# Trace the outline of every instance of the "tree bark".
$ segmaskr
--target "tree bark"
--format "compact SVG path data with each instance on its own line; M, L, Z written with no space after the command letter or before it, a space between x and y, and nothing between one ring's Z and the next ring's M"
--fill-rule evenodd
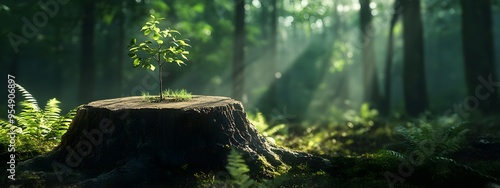
M371 9L369 6L371 0L359 0L360 6L360 22L362 50L363 71L364 79L363 77L364 93L364 98L365 102L367 102L373 107L378 109L380 100L380 96L378 82L377 72L375 59L374 46L373 47L374 41L372 19Z
M246 36L245 27L245 1L241 0L235 0L234 9L235 7L235 19L234 26L235 24L234 43L234 51L232 77L232 85L233 95L237 100L241 100L243 96L244 90L244 80L245 58L245 40Z
M462 12L462 32L463 48L465 64L465 73L467 88L469 96L475 96L479 98L478 94L477 88L484 84L478 79L481 77L487 81L492 80L493 82L497 81L494 53L492 17L490 0L473 1L467 0L461 0ZM498 97L498 93L496 89L481 89L479 94L488 96L481 100L478 108L484 113L488 114L499 110L498 107L499 102ZM475 104L465 104L464 105L472 106Z
M271 23L270 21L271 26L270 43L269 48L270 46L270 71L271 69L270 74L271 80L273 80L274 84L271 84L270 89L270 94L269 103L272 108L276 108L278 105L276 100L277 96L277 92L278 84L279 79L274 78L277 71L277 29L278 25L277 21L278 17L277 8L278 10L277 4L277 0L271 0L272 11L271 12Z
M399 16L401 9L401 4L400 0L395 0L394 5L393 14L390 22L389 31L388 42L386 52L386 58L384 74L384 94L381 105L380 105L379 109L382 115L387 116L389 115L391 108L391 92L392 84L391 86L392 74L393 55L394 45L394 28L399 18Z
M118 96L121 95L122 90L123 86L122 79L123 81L123 67L126 47L124 42L125 40L125 34L126 30L125 23L125 17L124 13L126 5L126 2L122 2L121 5L120 9L118 13L118 22L119 26L118 37L118 57L116 67L116 72L114 80L117 82L114 85L114 91Z
M194 96L193 100L182 102L170 102L154 103L144 102L142 97L131 97L103 100L90 103L78 110L77 114L59 146L47 155L35 158L22 163L18 167L19 171L43 171L45 178L60 176L64 185L74 183L78 185L90 187L95 185L104 186L143 185L144 182L169 181L169 175L180 169L193 173L201 171L214 170L223 170L227 162L227 156L231 147L239 150L243 155L252 172L266 176L262 169L273 169L285 164L292 165L307 163L309 167L321 169L330 167L329 161L304 153L287 150L273 145L260 135L247 118L241 102L225 97L201 96ZM266 164L258 158L267 160L270 165ZM65 170L72 173L60 173Z
M420 0L402 0L403 11L404 49L404 59L403 82L405 106L407 114L414 117L424 112L428 106L428 97L425 79L424 56L423 29L420 8Z
M90 0L88 1L82 2L82 21L80 41L81 43L80 64L79 87L78 98L80 103L89 102L94 97L95 81L95 74L94 51L94 40L95 14L95 0Z

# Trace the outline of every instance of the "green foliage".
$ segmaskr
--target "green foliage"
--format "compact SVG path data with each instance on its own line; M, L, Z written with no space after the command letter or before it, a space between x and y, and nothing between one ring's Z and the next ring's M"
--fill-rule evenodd
M248 118L250 121L262 135L266 137L267 140L274 144L276 144L281 145L283 140L285 139L285 135L287 135L288 131L286 125L284 124L274 125L276 126L270 127L270 126L261 112L257 112L256 114L248 113Z
M370 109L370 107L368 103L364 103L361 105L360 112L360 117L363 119L375 119L377 116L378 115L378 111L374 109Z
M176 63L180 66L181 64L185 64L183 60L187 60L186 54L187 55L190 53L185 48L191 46L184 40L178 40L175 35L181 35L178 31L169 29L161 30L157 25L165 18L156 18L155 16L151 15L152 20L145 23L145 25L141 28L141 32L146 36L152 35L153 40L156 44L149 40L144 41L137 45L137 39L135 38L131 40L129 47L129 55L134 61L134 67L141 67L155 71L155 66L151 64L151 60L156 60L158 66L162 66L165 62L172 63ZM138 52L142 52L140 51L146 52L150 57L146 58L142 58L138 56ZM155 47L150 45L157 45Z
M162 66L166 63L175 63L181 66L187 58L188 53L190 52L185 49L191 46L184 40L176 39L176 35L181 35L179 31L168 29L161 30L158 26L163 18L157 18L151 14L152 21L147 21L140 30L145 36L152 37L153 41L147 40L138 44L136 38L133 38L128 46L129 50L128 56L133 59L133 67L140 67L154 71L156 67L151 63L152 59L156 61L156 64L159 68L160 90L160 101L163 100L162 95L162 84L161 80ZM140 57L140 52L147 54L147 57Z
M246 188L250 187L256 183L254 180L249 177L248 172L250 171L248 167L243 159L241 154L236 151L235 149L231 149L231 150L228 156L228 163L226 166L227 171L228 171L232 178L232 183L236 186L242 188Z
M368 103L363 103L360 108L358 112L354 110L349 110L344 113L343 114L343 118L339 116L339 119L344 119L351 122L355 123L366 124L371 124L376 119L378 115L378 111L374 109L371 109Z
M44 109L40 108L35 98L25 89L20 85L16 84L16 86L26 100L20 102L21 112L14 116L17 123L11 124L5 120L0 119L0 124L2 127L1 144L8 144L9 138L6 138L7 134L2 134L14 128L16 135L16 150L23 152L30 152L34 151L40 153L44 153L49 151L59 143L62 135L66 132L79 107L76 108L64 115L60 115L61 111L59 107L60 102L55 98L48 101Z
M441 125L441 129L439 125L431 125L431 123L424 119L421 119L417 124L409 123L405 126L400 126L396 128L396 132L403 136L406 146L407 152L411 152L418 149L423 144L434 146L432 152L432 156L446 156L453 153L458 151L462 148L465 143L465 136L468 131L467 127L470 123L467 122L452 126L448 125Z

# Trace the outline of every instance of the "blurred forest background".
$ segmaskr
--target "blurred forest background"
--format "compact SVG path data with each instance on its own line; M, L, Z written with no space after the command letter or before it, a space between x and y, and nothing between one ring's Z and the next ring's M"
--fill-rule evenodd
M476 78L481 75L485 80L498 80L500 39L500 4L498 0L418 0L267 0L111 0L106 1L86 0L52 0L26 1L2 0L0 4L0 69L4 77L7 73L16 76L16 81L28 90L42 103L54 97L61 101L63 112L93 100L138 95L145 91L155 94L159 88L156 73L142 69L134 69L126 47L132 38L143 37L139 30L150 14L166 18L167 24L163 26L180 31L192 46L186 68L171 64L164 67L164 88L186 89L194 94L230 96L242 101L249 112L259 110L272 121L327 123L348 117L350 112L377 110L379 117L417 117L423 114L442 115L456 113L469 117L455 109L490 114L498 111L498 88L481 87L480 94L489 96L477 103L470 96L479 98L476 89L482 82ZM7 100L1 100L2 118L6 118ZM1 96L7 96L7 89L2 89ZM0 87L8 87L4 79Z

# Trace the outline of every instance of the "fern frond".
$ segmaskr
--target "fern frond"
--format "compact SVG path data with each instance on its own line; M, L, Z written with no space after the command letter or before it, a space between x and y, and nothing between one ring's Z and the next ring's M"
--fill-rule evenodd
M39 110L40 109L36 100L25 88L20 85L16 83L17 84L15 84L18 89L22 94L22 95L25 99L25 100L34 105L37 110Z
M258 112L254 115L248 112L248 118L252 124L256 127L259 132L263 132L270 127L269 126L268 124L267 124L265 119L262 113L260 112Z
M12 125L7 121L8 120L0 119L0 128L1 126L3 130L4 129L10 125Z
M405 160L405 156L402 154L398 152L390 150L380 150L379 153L380 153L387 156L396 158L400 160Z
M228 163L226 166L226 168L233 179L233 183L238 187L247 188L253 185L255 182L252 178L251 180L249 176L247 173L250 171L248 167L245 163L241 154L234 149L231 149L231 150L228 156Z
M21 100L20 105L22 109L19 115L15 116L15 118L19 127L23 129L23 132L33 133L34 130L37 130L39 125L42 124L42 119L43 115L41 111L39 109L34 103L27 101L22 101Z
M52 129L57 127L60 123L61 118L60 114L61 110L59 107L60 102L57 99L53 98L48 101L43 112L43 118L44 122L39 126L49 132L46 133L47 136L52 130Z
M59 140L64 133L66 132L74 118L75 117L78 110L82 105L79 106L71 110L66 114L62 116L59 117L58 123L52 125L52 130L51 135L53 138L54 139Z
M68 112L68 113L61 117L61 125L62 125L67 128L68 128L71 123L72 122L74 117L76 116L77 112L83 105L79 105L81 106L78 106Z

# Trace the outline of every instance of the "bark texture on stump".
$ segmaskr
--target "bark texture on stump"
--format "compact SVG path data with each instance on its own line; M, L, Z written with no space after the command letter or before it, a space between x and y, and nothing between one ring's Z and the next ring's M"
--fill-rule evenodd
M223 169L227 162L227 156L231 147L238 149L244 156L247 163L254 172L262 168L264 162L258 159L264 157L267 162L275 167L285 164L292 165L307 163L314 168L325 168L329 167L329 162L306 153L292 151L272 145L262 136L258 132L246 117L242 104L238 101L225 97L203 96L194 96L192 100L183 102L172 102L152 103L144 102L142 97L129 97L96 101L83 106L78 112L66 134L62 138L61 144L50 153L21 163L19 169L23 171L41 171L46 181L61 181L64 185L73 183L90 186L101 185L125 185L129 183L139 183L151 181L166 176L173 170L181 168L188 171Z

